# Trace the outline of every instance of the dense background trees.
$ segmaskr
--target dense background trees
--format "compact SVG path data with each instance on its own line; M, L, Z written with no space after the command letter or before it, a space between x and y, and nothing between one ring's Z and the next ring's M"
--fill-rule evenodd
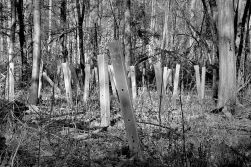
M61 104L65 105L68 113L83 111L86 115L86 110L96 110L93 96L97 96L100 86L94 81L103 77L104 87L109 88L110 81L108 77L113 75L113 68L106 65L112 63L112 56L122 54L126 72L119 70L115 71L116 76L121 77L122 84L118 84L129 88L127 93L132 91L132 82L124 83L132 78L132 73L136 72L136 82L138 87L144 87L143 92L147 89L151 104L141 93L141 89L137 89L142 102L147 101L148 105L153 106L151 91L155 92L157 86L158 91L157 100L159 105L158 112L158 124L150 123L151 125L160 127L158 132L162 135L162 131L170 121L169 117L173 110L177 109L176 102L181 105L182 125L186 123L182 109L182 96L185 95L193 97L196 84L200 85L200 66L202 74L206 68L206 96L214 100L213 108L217 108L214 113L227 110L231 111L231 114L238 114L238 106L250 104L250 86L251 74L250 31L251 1L245 0L112 0L0 0L0 70L1 98L13 102L9 103L14 106L15 98L29 104L40 106L46 107L47 116L54 112L54 105ZM105 105L103 114L108 118L101 118L101 126L107 128L111 122L112 114L105 112L114 106L112 99L118 96L115 89L110 99L109 90L103 90L103 94L106 99L103 103L97 102L99 106ZM139 141L133 114L129 116L126 127L133 135L128 137L132 143L136 142L135 152L138 152ZM131 105L129 96L124 98L130 105L122 105L122 109L130 106L130 111L137 110L136 91ZM156 113L152 108L142 112L136 112L137 121L142 118L145 113ZM113 46L123 47L119 51L110 46L116 54L112 55L109 45L114 40L118 41ZM184 144L182 160L184 166L188 146ZM173 104L168 98L175 86L175 96L172 100ZM187 127L183 126L182 142L186 143L186 139L184 134ZM199 105L208 107L206 101L198 101ZM43 118L40 113L39 118L42 123L48 117ZM103 74L98 72L101 67L106 70ZM171 128L168 134L174 133L176 136L176 131ZM162 75L169 74L168 82ZM204 95L201 91L198 85L198 94ZM175 78L181 80L174 85ZM195 69L197 74L197 84L195 78ZM44 104L47 99L50 105ZM75 128L81 125L74 123ZM89 94L89 78L91 85ZM129 78L122 78L120 74ZM168 109L168 116L164 115ZM50 127L45 131L50 132ZM124 94L123 90L118 94ZM99 68L98 64L103 64ZM63 103L66 98L67 103ZM70 122L68 126L73 126Z
M82 78L81 85L84 81L84 69L86 63L96 65L98 54L106 54L107 43L113 39L121 39L123 42L126 65L127 69L131 65L137 64L139 70L144 66L151 67L157 60L161 60L162 64L174 68L177 61L183 64L184 70L188 71L192 69L192 65L197 64L202 66L207 65L213 66L214 73L209 69L208 74L212 74L214 78L218 78L218 67L219 47L218 42L221 31L218 22L220 14L217 10L221 3L214 0L206 1L202 0L180 1L171 2L148 0L121 1L117 0L101 1L103 0L95 1L88 0L80 1L52 1L41 1L41 52L45 67L52 74L48 74L52 77L57 70L53 69L58 64L67 60L76 68L80 68ZM25 1L20 0L13 1L11 6L7 6L8 3L1 2L1 20L2 24L1 33L1 42L5 45L14 43L14 60L18 70L18 82L27 81L31 69L30 65L32 55L33 25L32 17L35 17L32 11L32 1ZM247 82L248 78L246 74L249 60L249 30L250 6L249 1L236 1L232 10L234 22L234 49L233 53L236 54L236 66L238 86L239 87ZM6 60L6 51L2 50L2 59ZM14 36L14 31L18 33L18 36ZM7 41L9 35L11 37L9 43ZM61 54L59 51L59 43L61 46ZM224 31L230 31L228 26ZM11 13L12 22L9 18ZM17 24L17 31L14 30L16 26ZM149 73L150 68L146 68ZM6 26L8 21L9 28ZM186 78L190 76L183 76Z

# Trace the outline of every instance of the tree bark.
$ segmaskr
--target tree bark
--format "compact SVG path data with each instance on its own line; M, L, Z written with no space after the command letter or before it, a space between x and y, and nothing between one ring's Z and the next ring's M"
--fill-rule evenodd
M40 69L41 55L41 22L40 13L41 15L40 8L40 0L34 0L33 18L34 26L33 45L33 57L32 74L31 89L30 100L29 98L30 103L34 105L38 104L38 94L39 76Z
M20 85L24 85L25 82L27 82L28 78L26 71L27 67L27 59L25 51L25 47L26 41L24 32L25 30L24 22L23 11L23 0L17 0L17 9L19 25L19 39L20 47L21 63L21 78L22 84Z
M213 87L212 85L213 91L213 97L217 102L218 96L218 80L219 76L218 63L217 59L219 55L218 41L217 28L216 24L217 22L217 17L216 6L212 6L217 4L210 3L210 1L204 0L202 0L202 1L202 2L204 9L206 15L209 19L211 35L212 35L213 49L211 50L212 56L213 74Z
M218 107L221 107L227 105L233 110L236 103L236 59L235 54L234 31L234 18L233 1L231 0L225 1L227 0L218 0L218 21L219 43L219 90L218 95L219 93Z
M9 43L9 64L8 77L9 81L7 87L8 85L8 99L11 101L15 100L14 99L14 60L13 62L14 56L14 52L15 38L16 20L16 14L15 10L16 0L11 0L11 13L10 30L11 28Z
M62 0L61 3L61 24L63 28L63 34L61 37L61 49L63 58L62 69L64 75L65 87L67 100L69 105L72 106L72 96L71 79L71 74L69 66L69 62L67 44L67 34L65 33L67 25L67 0Z
M61 3L61 19L62 23L61 24L63 28L61 29L63 29L63 33L61 37L61 46L62 50L63 62L67 62L68 60L68 55L67 44L66 46L67 42L67 37L65 31L67 26L66 17L66 12L67 0L62 0Z
M154 33L155 31L155 22L156 24L155 14L156 0L152 0L152 4L151 9L152 9L151 14L151 21L150 25L151 33ZM151 37L149 47L149 56L155 55L154 54L155 41L153 37ZM152 62L151 57L149 60L150 64Z
M0 37L0 53L3 53L3 50L4 46L3 48L4 40L4 36L1 32ZM3 5L2 0L0 2L0 18L4 17L3 16ZM5 26L5 22L1 19L0 22L0 26L1 24L3 28L5 28L4 24Z
M125 32L124 36L125 50L125 61L126 69L128 72L131 64L131 53L132 49L131 32L131 8L130 10L131 6L131 0L126 0L125 3L126 10L124 14L125 24Z
M113 41L113 42L109 44L109 48L111 55L112 65L113 65L116 83L117 88L118 92L121 110L122 112L125 125L125 128L128 140L129 147L131 155L135 155L139 157L141 157L142 154L141 149L140 142L137 130L137 125L135 119L134 111L133 109L132 100L130 96L128 84L127 80L127 76L125 66L124 59L123 61L122 47L119 41Z
M80 61L81 77L82 75L81 80L79 77L81 84L79 85L83 85L84 84L85 76L85 62L84 49L83 40L84 42L83 37L83 24L85 12L86 6L85 1L83 2L82 7L82 12L81 9L79 0L76 0L76 4L78 19L78 31L79 45L80 57Z
M51 39L51 35L52 23L52 0L49 0L49 27L48 40L47 45L48 43L48 51L50 54L51 50L50 43Z
M168 40L167 32L168 34L168 24L169 18L168 20L169 16L169 2L166 2L165 7L166 11L165 9L164 23L163 32L162 38L161 49L164 49L162 50L166 49L166 47L168 43L167 39Z
M247 0L246 4L242 17L240 30L240 34L236 33L236 37L237 39L237 34L240 35L239 39L239 46L236 48L238 48L237 61L236 59L237 63L238 79L239 82L243 77L244 76L241 76L245 69L243 68L244 66L245 56L245 52L243 55L244 47L245 49L246 39L246 32L248 28L249 25L248 24L246 29L245 26L247 22L248 22L250 18L251 2ZM237 28L238 30L238 27Z

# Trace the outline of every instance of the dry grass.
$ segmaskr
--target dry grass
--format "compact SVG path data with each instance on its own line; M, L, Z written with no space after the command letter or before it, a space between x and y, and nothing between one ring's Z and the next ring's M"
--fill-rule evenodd
M1 124L1 130L5 129L3 134L6 138L6 146L2 151L2 155L3 161L11 163L15 166L34 166L38 165L48 167L66 167L91 166L95 167L112 166L147 166L152 167L163 166L196 166L200 167L207 166L251 166L251 143L250 136L251 132L250 109L243 107L239 107L235 115L230 119L224 113L216 114L212 114L208 112L214 108L213 102L208 95L203 101L197 100L197 97L191 93L186 95L182 95L181 100L177 100L177 107L171 106L171 101L168 95L163 99L161 115L162 123L159 127L158 108L158 98L156 92L139 92L139 96L134 105L139 134L142 144L144 160L140 161L130 159L121 111L120 112L118 101L113 97L111 108L112 118L112 126L107 129L103 129L99 127L100 118L99 113L99 106L98 89L91 94L88 104L77 104L77 97L72 108L67 105L63 96L57 93L53 106L50 90L47 90L43 96L43 101L33 114L25 117L25 121L15 121L11 119L5 124ZM184 133L182 127L182 122L181 112L184 112ZM75 93L74 97L79 96ZM181 103L183 107L181 111Z

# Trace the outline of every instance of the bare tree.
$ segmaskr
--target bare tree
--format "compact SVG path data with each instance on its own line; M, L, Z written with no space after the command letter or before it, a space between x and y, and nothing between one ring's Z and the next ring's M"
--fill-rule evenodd
M218 17L219 49L219 93L218 107L221 107L229 104L232 110L236 102L236 60L235 53L234 30L234 17L233 0L218 0Z
M19 25L19 39L20 47L21 63L21 74L22 86L23 84L23 83L27 81L28 78L27 77L26 71L27 65L27 57L24 55L26 55L25 51L24 47L25 48L26 41L24 32L25 30L24 22L23 11L23 0L17 0L17 6L16 4L17 9L17 13Z
M32 72L31 91L29 102L32 104L36 105L38 102L38 94L39 76L40 69L41 55L41 26L40 13L41 15L40 8L40 0L34 0L33 6L34 4L33 15L34 28L33 43L33 59Z
M49 44L52 38L51 31L52 33L51 29L52 31L52 0L49 0L49 26L48 41L48 52L52 51L51 50L51 48Z
M82 8L81 10L81 5L79 0L76 0L77 15L78 19L78 33L79 43L80 59L80 65L82 76L81 80L80 78L78 78L82 81L80 81L80 85L82 85L83 85L85 76L84 77L85 71L85 62L84 49L83 28L83 23L85 14L86 4L86 0L83 1L82 4ZM80 86L82 87L84 86Z
M237 80L238 86L242 85L244 84L245 76L245 64L247 56L246 55L245 50L249 50L246 47L248 42L247 37L248 39L248 34L249 24L251 12L251 1L249 1L247 0L245 4L246 5L237 5L242 7L239 7L236 9L239 11L236 15L239 13L243 13L244 14L240 14L241 19L240 22L236 21L235 30L235 38L237 42L236 41L237 49L237 56L236 54L237 59L236 60L238 77ZM238 2L243 4L243 1ZM237 26L240 24L240 27ZM237 16L236 16L237 18L239 17ZM239 35L239 39L238 37Z
M66 15L67 0L62 0L61 3L61 8L60 6L61 14L61 24L63 28L61 29L63 30L61 38L60 37L61 43L61 49L63 58L63 62L66 62L68 58L68 54L67 45L66 46L67 42L67 36L66 31L65 31L67 26Z
M126 9L124 14L125 20L125 34L124 38L125 48L125 60L126 70L129 71L129 67L131 64L131 53L132 49L131 32L131 24L130 26L131 22L131 0L126 0L125 3L125 7Z
M9 43L9 68L8 75L9 79L8 86L8 97L10 101L14 100L14 60L13 62L14 56L14 52L15 38L16 20L16 14L15 10L16 0L11 0L11 12L10 29L11 29Z
M151 19L150 28L153 34L155 32L156 18L155 19L156 12L155 7L156 9L156 0L152 0L151 9L152 9L151 14ZM150 56L154 55L155 39L152 37L151 36L149 47L149 51L150 55L148 56ZM151 64L151 59L149 59L149 60Z
M63 58L62 68L64 76L65 85L66 93L67 100L69 105L72 105L72 97L71 80L71 76L70 67L68 63L69 61L68 57L67 40L67 35L65 29L66 31L67 23L67 0L62 0L61 3L61 8L60 6L61 14L61 24L63 28L62 28L63 30L62 35L60 41L61 39L61 50Z

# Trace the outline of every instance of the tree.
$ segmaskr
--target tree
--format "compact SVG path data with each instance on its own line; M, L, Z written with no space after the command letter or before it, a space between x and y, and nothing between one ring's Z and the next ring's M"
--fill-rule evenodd
M25 51L24 47L25 48L26 41L24 32L25 28L24 24L23 9L23 0L17 0L17 6L16 4L17 9L19 26L19 39L20 47L21 63L21 67L22 69L21 74L22 86L23 84L23 83L27 81L28 78L27 77L26 71L27 65L27 59L25 55L26 55Z
M155 14L156 14L155 11L156 13L155 9L156 5L156 0L152 0L151 7L152 11L151 12L151 21L150 28L153 34L155 31L155 27L156 23ZM149 57L150 56L154 55L155 39L152 37L151 36L149 47L149 55L150 53ZM151 58L150 61L151 63Z
M4 9L2 1L0 1L0 23L4 29L4 21L2 20L3 16L3 7ZM0 34L0 52L2 55L3 51L4 37L1 31Z
M62 68L64 76L65 85L66 93L67 100L69 105L71 106L72 104L72 97L71 80L71 75L70 68L68 63L69 61L68 57L67 42L67 34L65 30L66 30L67 24L67 0L62 0L61 3L61 8L60 6L61 12L61 23L63 31L61 37L61 50L63 58Z
M40 53L41 51L41 32L40 11L40 0L34 0L33 18L34 26L33 45L33 57L32 72L31 91L29 102L34 105L36 105L38 102L38 91L39 77L40 67L41 57Z
M11 13L10 30L11 28L9 43L9 66L8 75L9 79L8 86L8 97L10 101L13 101L14 99L14 60L13 62L14 56L14 52L15 38L16 20L16 9L15 11L16 0L11 0Z
M82 76L81 80L79 77L80 81L80 85L81 85L85 82L84 81L85 75L84 77L85 71L85 62L84 49L83 28L83 23L85 14L86 4L86 0L83 1L82 4L82 11L81 8L80 1L78 0L76 0L77 15L78 19L78 29L77 27L78 31L79 44L80 58L80 67L82 75ZM83 87L82 85L81 87Z
M51 50L50 44L52 37L52 33L51 35L52 29L52 0L49 0L49 28L48 39L48 43L47 41L48 45L48 51L50 54Z
M67 24L67 19L66 21L67 15L66 17L67 11L66 13L67 7L66 9L67 5L67 0L62 0L61 3L61 8L60 6L61 14L61 20L62 30L63 30L62 34L60 38L61 42L61 50L63 58L63 62L67 62L68 58L68 54L67 45L66 46L67 42L67 34L65 30L66 30Z
M244 52L248 50L248 48L246 47L248 43L248 38L249 24L251 12L251 1L249 1L247 0L245 4L244 1L239 1L239 3L237 9L238 12L236 13L235 24L235 38L237 42L236 43L236 53L237 51L236 58L237 63L236 61L237 66L236 69L238 75L237 81L237 85L240 86L244 84L246 78L245 73L245 63L247 59L246 52ZM241 19L238 18L240 17Z
M125 60L126 70L129 71L129 67L131 64L131 52L132 48L131 35L131 24L130 26L131 22L131 0L126 0L125 3L125 7L126 9L124 14L125 24L124 22L125 26L125 34L124 38L125 44Z
M232 110L236 102L236 60L235 53L234 30L234 19L233 0L218 0L218 24L219 46L219 93L218 91L219 98L218 103L218 107L221 107L229 104Z

